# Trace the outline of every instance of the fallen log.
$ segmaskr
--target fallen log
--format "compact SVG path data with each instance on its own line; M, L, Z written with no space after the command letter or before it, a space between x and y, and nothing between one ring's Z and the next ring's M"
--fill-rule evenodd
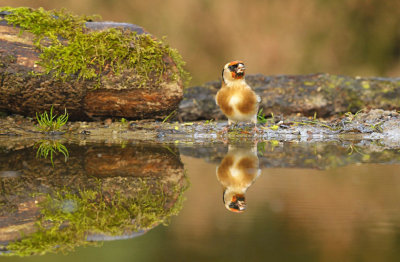
M248 83L262 99L260 108L263 108L263 112L268 115L291 115L300 113L302 115L308 116L327 117L348 112L354 113L365 108L375 109L396 110L400 110L400 78L368 78L341 76L326 74L295 75L266 76L259 74L246 76L246 80ZM215 103L214 97L220 86L220 81L206 83L206 84L185 89L184 98L179 107L179 118L185 121L190 121L208 119L225 119L225 117Z
M37 10L26 8L0 8L0 110L34 117L37 112L48 110L53 105L56 112L61 113L66 108L72 120L88 120L98 117L121 117L133 119L155 118L162 119L176 109L183 95L183 83L187 74L182 68L183 62L179 54L161 41L156 40L140 26L124 23L102 22L92 22L91 18L75 16L64 12Z

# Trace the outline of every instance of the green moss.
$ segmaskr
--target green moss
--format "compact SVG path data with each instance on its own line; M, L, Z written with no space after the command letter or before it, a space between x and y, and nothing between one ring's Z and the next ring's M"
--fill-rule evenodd
M362 80L361 85L364 89L369 89L370 87L370 83L367 81L363 81Z
M88 31L85 27L85 21L96 19L94 16L77 16L64 10L58 11L53 10L47 11L41 8L35 10L30 8L20 7L21 8L2 7L0 11L7 11L12 12L4 18L8 23L19 27L23 30L29 31L35 35L35 44L41 53L37 64L43 67L46 74L51 74L56 78L64 80L74 78L86 80L96 80L100 83L102 75L118 75L127 70L132 70L137 76L137 86L142 87L156 83L157 84L166 78L175 81L183 80L187 84L190 79L189 73L185 71L183 67L185 63L177 50L171 48L162 41L158 41L146 34L139 35L132 31L112 28L101 31ZM167 56L171 57L178 70L170 75L166 74L167 69L172 66L164 61Z
M102 190L100 183L97 190L90 189L74 191L66 189L51 195L46 195L44 201L39 204L42 216L36 224L38 231L30 236L23 236L21 240L10 243L5 248L12 252L5 254L23 256L44 254L50 252L67 252L72 251L78 246L98 245L102 244L86 241L87 234L100 233L111 235L119 235L140 230L150 229L159 224L166 224L171 216L178 214L182 207L183 197L185 186L175 185L169 191L165 192L165 182L155 183L150 181L140 180L132 190L137 191L129 196L124 192L112 192L112 190ZM175 200L172 206L168 201Z
M315 82L309 81L305 81L304 84L306 86L314 86L315 84Z

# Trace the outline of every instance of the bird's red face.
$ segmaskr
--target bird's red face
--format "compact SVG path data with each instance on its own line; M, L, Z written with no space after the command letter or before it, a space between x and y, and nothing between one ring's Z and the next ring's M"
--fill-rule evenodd
M245 73L245 69L246 69L243 62L241 61L233 61L228 64L228 68L231 73L231 75L233 79L241 79L244 77Z
M233 212L239 213L244 212L245 208L246 210L246 205L245 196L241 194L235 194L232 198L229 204L229 210Z

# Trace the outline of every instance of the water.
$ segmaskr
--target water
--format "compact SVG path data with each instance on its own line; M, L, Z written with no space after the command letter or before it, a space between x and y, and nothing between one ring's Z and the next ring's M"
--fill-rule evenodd
M57 151L62 147L53 141L47 142L39 145L0 150L0 243L7 255L7 247L14 247L13 254L28 250L46 254L21 257L0 255L0 261L241 261L398 261L400 257L400 204L399 152L366 142L304 142L290 143L275 141L220 144L207 144L192 146L181 144L137 144L128 142L117 145L107 144L79 144L66 141L58 142L66 148L68 153ZM233 204L229 205L234 195L239 202L244 196L243 212L236 212ZM14 244L20 237L19 231L24 231L25 246ZM46 159L43 153L52 149L59 153L53 153L53 165L49 153ZM42 229L37 229L36 221L41 221Z

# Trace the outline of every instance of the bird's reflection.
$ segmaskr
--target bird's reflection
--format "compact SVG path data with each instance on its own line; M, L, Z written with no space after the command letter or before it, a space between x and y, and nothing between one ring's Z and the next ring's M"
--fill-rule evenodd
M239 145L229 145L228 152L219 165L216 170L218 180L223 187L223 201L227 210L234 212L242 212L246 209L247 203L246 204L245 194L247 190L262 172L259 168L259 160L257 154L257 146L254 144L251 145L247 144L241 144Z

